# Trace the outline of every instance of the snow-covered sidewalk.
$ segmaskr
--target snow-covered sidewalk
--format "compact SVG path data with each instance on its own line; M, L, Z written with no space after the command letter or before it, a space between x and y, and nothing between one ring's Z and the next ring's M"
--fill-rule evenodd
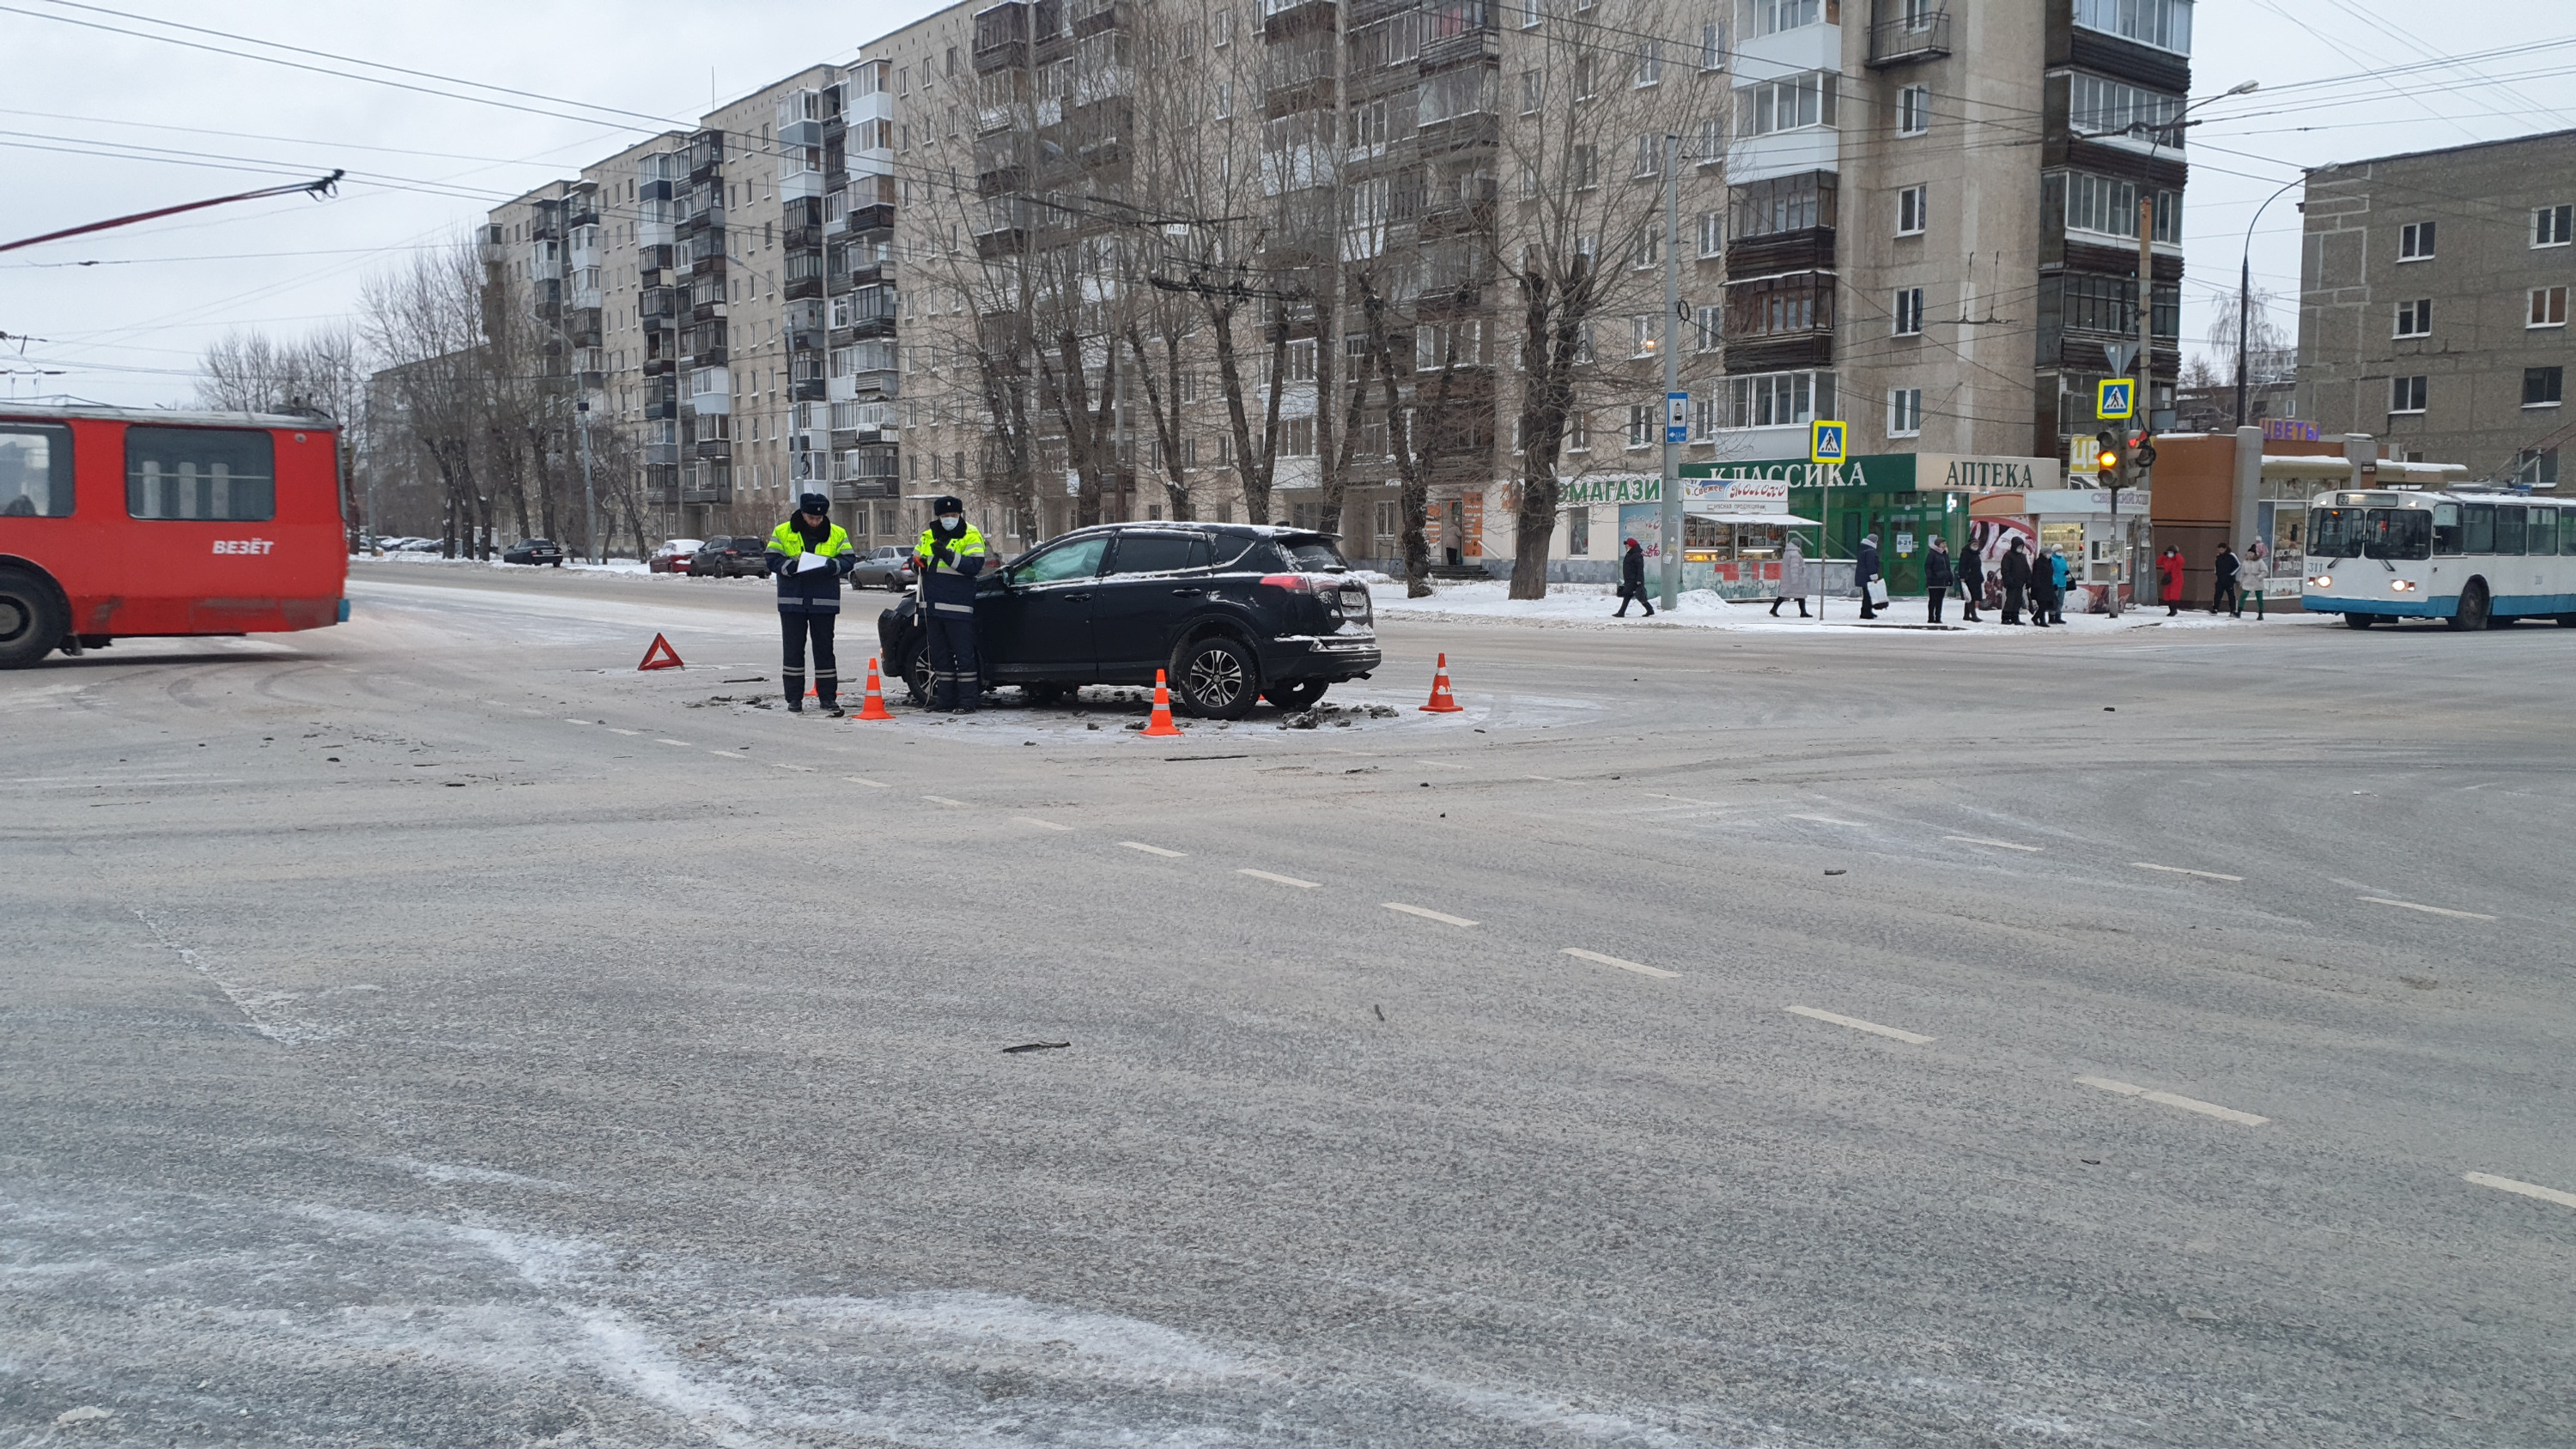
M1572 629L1695 628L1807 635L1924 632L1926 606L1921 596L1897 598L1872 623L1859 620L1855 599L1827 599L1823 620L1798 618L1793 604L1773 618L1768 601L1731 602L1708 590L1685 592L1672 610L1660 609L1650 621L1633 605L1626 619L1612 617L1618 606L1614 587L1604 584L1555 584L1543 600L1508 599L1508 584L1496 581L1439 584L1431 597L1409 600L1401 583L1372 583L1373 607L1384 621L1454 619ZM2276 600L2270 619L2260 621L2250 612L2241 618L2189 611L2168 619L2162 606L2133 609L2116 620L2106 615L2069 613L2063 628L2076 635L2121 634L2142 629L2219 629L2329 622L2329 616L2309 614ZM2048 631L1999 624L1995 611L1982 611L1978 625L1961 624L1959 601L1953 597L1945 611L1944 634L2048 637Z

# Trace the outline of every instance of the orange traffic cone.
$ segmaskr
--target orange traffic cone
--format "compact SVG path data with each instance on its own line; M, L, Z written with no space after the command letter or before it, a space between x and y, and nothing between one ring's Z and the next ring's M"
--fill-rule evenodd
M1429 702L1419 708L1418 712L1463 712L1463 708L1454 699L1446 669L1444 652L1438 655L1438 662Z
M658 632L646 655L638 667L639 672L670 668L684 667L682 661L664 636Z
M1175 725L1171 711L1165 671L1158 669L1150 719L1142 734L1146 737L1180 737L1185 733Z
M863 707L853 718L857 720L891 720L896 718L886 706L882 692L877 658L872 656L868 662Z

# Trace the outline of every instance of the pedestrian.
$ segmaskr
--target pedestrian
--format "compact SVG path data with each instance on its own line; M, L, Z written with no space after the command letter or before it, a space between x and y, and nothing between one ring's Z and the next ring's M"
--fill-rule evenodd
M2210 612L2216 614L2223 599L2227 603L2232 616L2241 616L2242 598L2238 580L2242 562L2225 540L2221 540L2213 562L2214 578L2213 595Z
M2030 622L2034 627L2047 628L2055 605L2051 590L2054 573L2049 559L2034 548L2029 561L2028 597L2030 608Z
M975 581L985 563L986 543L979 531L965 520L963 501L955 496L941 496L933 505L933 523L923 531L915 551L922 621L926 630L932 683L930 709L971 715L979 708L981 692L976 645Z
M2001 623L2018 627L2022 622L2021 614L2032 577L2029 559L2022 538L2016 534L2010 539L2000 569L2003 598Z
M2183 596L2185 562L2178 548L2169 544L2159 558L2156 565L2160 578L2161 600L2168 606L2168 618L2177 616Z
M2052 545L2049 553L2050 587L2049 623L2064 625L2063 606L2066 594L2071 581L2070 568L2063 554L2062 547Z
M1876 598L1872 585L1880 580L1880 557L1875 532L1864 536L1859 547L1855 570L1855 580L1860 596L1860 617L1866 621L1876 617Z
M1969 546L1962 550L1956 561L1958 583L1963 600L1963 623L1980 623L1978 611L1982 597L1984 585L1983 563L1980 552L1972 540Z
M1614 617L1624 617L1631 600L1643 604L1646 617L1652 617L1656 611L1645 585L1645 559L1640 541L1632 537L1625 540L1621 564L1621 581L1618 592L1620 604Z
M1945 599L1954 582L1952 559L1945 538L1936 535L1930 541L1924 564L1928 606L1928 623L1936 625L1941 624Z
M811 643L814 693L823 712L837 718L845 713L838 705L834 629L840 607L840 586L857 561L845 529L828 519L829 500L824 494L808 492L800 496L798 512L775 527L763 555L766 570L774 575L782 632L782 682L788 710L801 713L807 687L806 652Z
M1779 587L1771 604L1770 615L1776 618L1783 603L1795 601L1800 619L1810 617L1805 604L1806 584L1802 545L1798 536L1792 532L1785 543Z

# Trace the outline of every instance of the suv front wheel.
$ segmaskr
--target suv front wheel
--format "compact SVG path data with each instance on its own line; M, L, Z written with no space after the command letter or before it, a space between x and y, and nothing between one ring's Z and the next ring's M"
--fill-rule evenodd
M1169 671L1172 691L1178 703L1195 715L1220 720L1237 720L1247 715L1260 692L1257 662L1248 648L1224 635L1210 635L1184 643L1174 653Z

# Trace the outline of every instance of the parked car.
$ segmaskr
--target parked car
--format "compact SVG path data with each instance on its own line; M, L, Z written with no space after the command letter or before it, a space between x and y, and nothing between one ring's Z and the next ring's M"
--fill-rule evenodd
M1092 527L1067 534L977 578L978 655L984 684L1020 684L1037 703L1058 700L1088 684L1145 685L1166 670L1175 706L1217 720L1242 718L1259 697L1290 711L1310 709L1335 682L1368 677L1381 664L1368 589L1348 569L1330 534L1268 526L1193 523L1140 523ZM908 598L879 616L880 646L892 672L924 698L928 688L926 637L917 619L918 600Z
M718 536L704 541L693 552L686 567L688 575L694 577L713 576L718 577L759 576L765 573L766 540L750 536L732 537Z
M563 553L559 546L549 539L524 539L504 550L502 558L503 563L514 564L563 566Z
M652 552L647 561L648 571L658 573L687 572L693 555L704 541L695 539L672 539L664 542Z
M435 553L442 548L441 539L413 536L380 540L380 545L386 552L402 552Z
M874 548L857 561L850 576L853 589L882 588L895 593L910 589L916 580L912 549L889 545Z

